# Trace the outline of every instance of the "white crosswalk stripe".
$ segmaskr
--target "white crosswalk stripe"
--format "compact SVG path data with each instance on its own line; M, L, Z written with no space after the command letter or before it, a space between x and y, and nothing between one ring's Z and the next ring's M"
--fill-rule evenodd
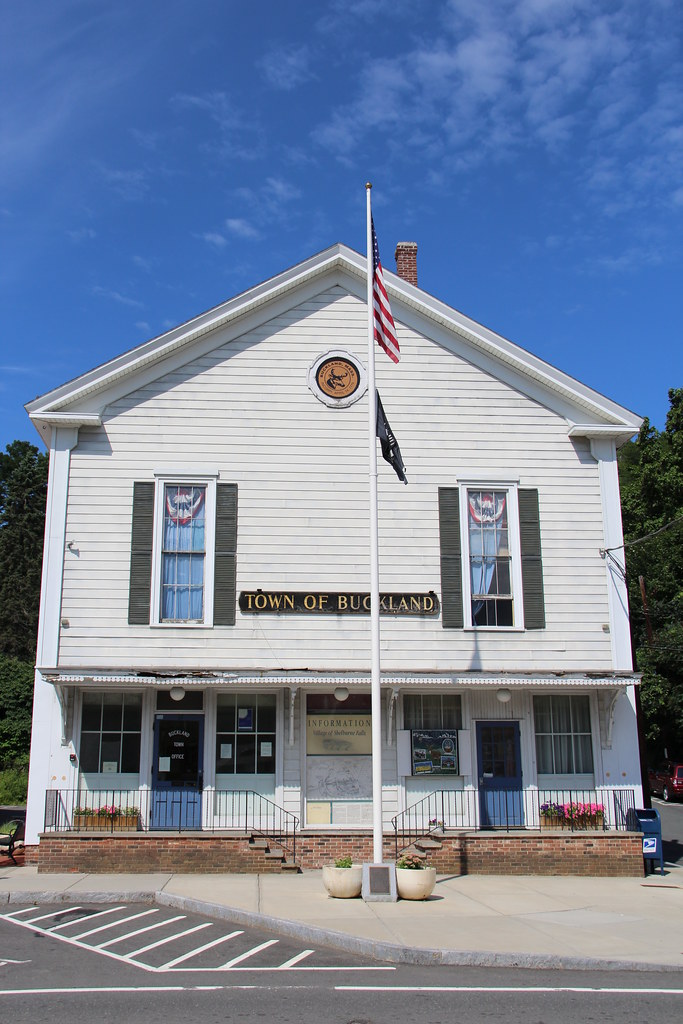
M184 936L211 926L211 924L202 924L183 932L166 937L148 945L144 946L125 955L124 959L130 959L149 951L160 947L171 942L175 941Z
M235 931L227 935L222 936L202 946L190 951L163 965L158 969L161 971L167 971L195 956L199 955L207 950L215 947L222 943L227 941L244 933L241 931Z
M48 912L36 906L22 908L0 915L0 919L87 952L92 952L154 973L251 972L375 970L393 970L393 967L310 964L304 963L317 952L312 949L303 949L286 956L279 964L259 955L281 943L280 939L272 938L240 951L226 962L216 964L216 949L246 934L243 929L223 932L220 921L201 921L186 928L179 925L188 918L186 914L167 916L164 908L155 907L139 910L133 905L117 905L99 909L61 904L58 908ZM113 948L131 944L136 937L148 934L166 927L172 932L131 950L120 952ZM177 955L160 964L154 961L153 952L173 942L181 945ZM102 934L102 941L85 941ZM191 936L196 936L199 942L193 946ZM144 919L148 921L136 927L131 927ZM198 939L201 932L205 941ZM60 916L68 919L56 921ZM290 940L288 954L293 945Z
M93 929L71 936L73 940L81 941L85 938L120 925L159 912L153 909L126 917L117 921L111 922Z
M174 923L180 920L185 920L185 915L180 915L173 918L152 924L142 928L137 929L131 932L126 932L123 936L119 936L98 945L96 948L103 949L109 948L114 945L126 941L139 935ZM206 925L203 927L210 927L210 925Z
M79 919L71 920L55 926L50 929L51 932L55 932L72 927L76 924L81 924L84 920L80 917ZM123 910L124 908L115 906L88 916L88 921Z
M221 966L218 970L226 970L233 967L263 950L273 945L277 944L280 941L275 939L266 941L229 961Z

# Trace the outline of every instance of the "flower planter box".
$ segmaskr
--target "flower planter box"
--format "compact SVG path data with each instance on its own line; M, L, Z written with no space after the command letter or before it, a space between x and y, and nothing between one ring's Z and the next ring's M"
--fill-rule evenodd
M541 816L540 823L541 829L577 830L596 829L602 830L604 825L604 820L602 814L574 821L557 816Z
M567 820L556 816L542 816L540 820L540 825L541 829L563 829L569 826Z
M92 831L122 831L137 830L139 817L137 814L131 815L122 815L113 819L113 826L112 819L105 816L75 814L73 817L73 829L79 831L87 830Z

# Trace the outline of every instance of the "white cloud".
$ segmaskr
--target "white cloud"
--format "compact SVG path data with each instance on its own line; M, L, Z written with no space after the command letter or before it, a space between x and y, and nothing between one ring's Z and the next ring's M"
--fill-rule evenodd
M106 298L128 307L137 308L144 308L144 303L123 295L117 291L99 286L94 286L92 290L93 294L99 297Z
M256 239L260 237L260 232L249 222L245 219L241 218L227 218L224 225L230 234L246 239Z
M226 237L216 232L206 232L198 236L209 244L216 248L223 248L227 243Z
M78 243L94 239L98 234L91 228L83 228L71 230L67 232L69 238L74 242Z
M309 47L305 45L289 48L279 47L264 55L257 63L257 67L263 74L268 83L280 90L289 91L313 77L310 69L311 55Z
M441 9L441 23L410 36L407 48L363 65L350 99L335 107L311 132L315 143L349 166L372 144L382 143L393 161L427 158L431 180L438 181L488 161L509 162L521 153L544 153L597 198L601 192L618 193L620 206L669 200L678 187L683 156L683 87L678 50L680 39L671 21L677 6L672 0L660 0L646 5L635 0L497 0L452 0Z
M100 162L95 162L95 166L106 185L122 198L128 201L138 201L144 198L149 190L149 175L146 169L135 169L125 170L109 167Z
M202 148L218 154L223 158L233 159L238 158L252 160L262 156L265 150L265 140L262 126L253 113L247 116L240 111L225 92L220 90L198 95L184 93L175 95L171 101L172 106L180 110L196 111L206 114L218 128L218 137L216 141L204 144Z

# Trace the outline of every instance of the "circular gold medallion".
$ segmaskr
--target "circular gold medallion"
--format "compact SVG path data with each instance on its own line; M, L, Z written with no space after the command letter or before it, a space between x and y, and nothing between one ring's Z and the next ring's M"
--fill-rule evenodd
M352 395L358 388L360 381L358 369L348 360L337 357L326 359L319 367L316 374L316 382L321 391L328 396L335 399L345 399Z

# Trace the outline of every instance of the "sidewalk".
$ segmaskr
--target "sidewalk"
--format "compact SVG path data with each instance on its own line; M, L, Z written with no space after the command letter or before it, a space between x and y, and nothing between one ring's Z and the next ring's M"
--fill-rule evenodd
M643 878L569 878L563 877L439 876L433 897L424 902L366 903L361 900L335 900L326 895L319 871L307 871L300 875L203 875L199 874L39 875L36 868L10 865L0 868L0 905L19 904L63 901L73 903L143 900L228 919L236 923L269 928L309 943L324 944L394 962L577 968L683 969L683 866L667 866L663 877L656 873Z

